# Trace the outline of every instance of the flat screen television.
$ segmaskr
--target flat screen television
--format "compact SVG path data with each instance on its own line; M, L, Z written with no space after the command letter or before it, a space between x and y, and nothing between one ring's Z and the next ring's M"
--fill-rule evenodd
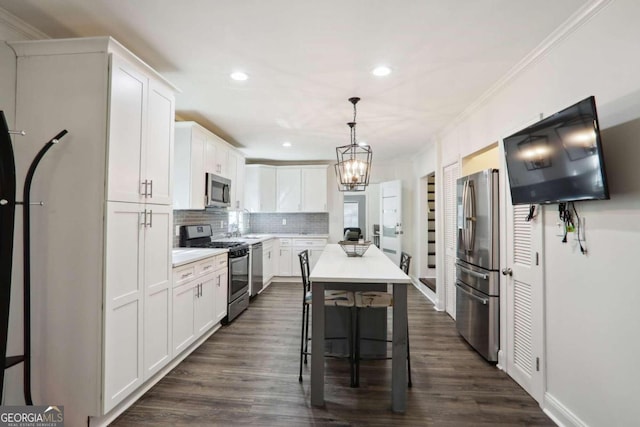
M504 139L504 150L512 200L512 204L543 204L587 200L609 199L609 195L595 103L595 98L592 96L550 116Z

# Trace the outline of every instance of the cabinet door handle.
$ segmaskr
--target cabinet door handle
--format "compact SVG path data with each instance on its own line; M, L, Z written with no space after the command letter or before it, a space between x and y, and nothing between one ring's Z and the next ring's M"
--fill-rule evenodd
M221 283L221 279L219 275L217 278L217 286L220 287Z
M147 218L147 213L146 208L143 212L139 212L138 215L138 220L141 226L146 227L147 223L146 224ZM140 221L140 216L144 215L142 216L144 216L144 217L141 223Z
M152 224L153 212L152 210L149 210L149 221L148 225L151 229L152 228Z
M207 266L204 266L203 270L207 270L211 268L213 266L209 265L205 265Z
M148 195L151 199L153 196L153 180L149 180L149 193Z
M147 192L148 186L148 182L149 181L145 180L141 182L140 194L145 197L149 196L148 195ZM142 190L142 188L144 185L144 190Z
M183 279L188 277L192 275L192 273L190 272L188 273L182 274L181 277Z

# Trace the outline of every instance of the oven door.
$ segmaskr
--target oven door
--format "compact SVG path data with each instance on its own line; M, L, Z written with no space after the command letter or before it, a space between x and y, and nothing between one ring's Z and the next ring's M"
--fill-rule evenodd
M247 254L240 257L229 258L229 298L228 303L232 302L239 297L248 292L249 288L249 255Z

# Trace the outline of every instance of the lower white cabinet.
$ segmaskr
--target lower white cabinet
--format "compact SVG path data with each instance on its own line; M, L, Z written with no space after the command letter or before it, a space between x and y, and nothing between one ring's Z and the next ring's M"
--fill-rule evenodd
M299 258L299 253L305 249L309 251L309 256L310 270L312 270L325 247L327 243L327 239L323 238L282 238L279 240L280 248L278 252L278 267L277 275L285 277L301 277L301 272Z
M114 202L107 202L106 264L104 372L104 412L109 411L170 360L170 325L171 301L169 297L171 278L170 248L172 243L169 231L173 212L169 206Z
M223 254L178 267L173 270L173 318L172 355L175 357L222 319L226 316L227 302L227 254Z
M278 262L278 276L292 276L291 251L291 239L280 239L279 251Z
M214 323L220 322L223 318L227 316L228 286L228 271L226 267L223 269L217 270L214 275L215 279L214 288L215 301L214 302Z
M297 238L293 240L292 267L292 276L301 276L300 264L298 254L304 250L309 250L309 265L310 271L312 270L327 243L327 239L314 238L306 239L301 239Z
M275 271L275 263L277 258L274 253L275 247L275 239L271 239L263 242L263 286L267 286L270 282L274 275Z

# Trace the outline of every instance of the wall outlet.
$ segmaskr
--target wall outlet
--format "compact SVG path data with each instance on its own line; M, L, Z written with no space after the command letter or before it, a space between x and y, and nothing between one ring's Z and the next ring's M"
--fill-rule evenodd
M286 218L283 218L282 221L282 225L286 225Z
M179 238L180 232L180 227L181 226L177 225L175 227L175 236L178 236Z
M560 237L564 237L565 233L565 227L563 222L557 222L556 225L557 226L556 231L556 236Z

